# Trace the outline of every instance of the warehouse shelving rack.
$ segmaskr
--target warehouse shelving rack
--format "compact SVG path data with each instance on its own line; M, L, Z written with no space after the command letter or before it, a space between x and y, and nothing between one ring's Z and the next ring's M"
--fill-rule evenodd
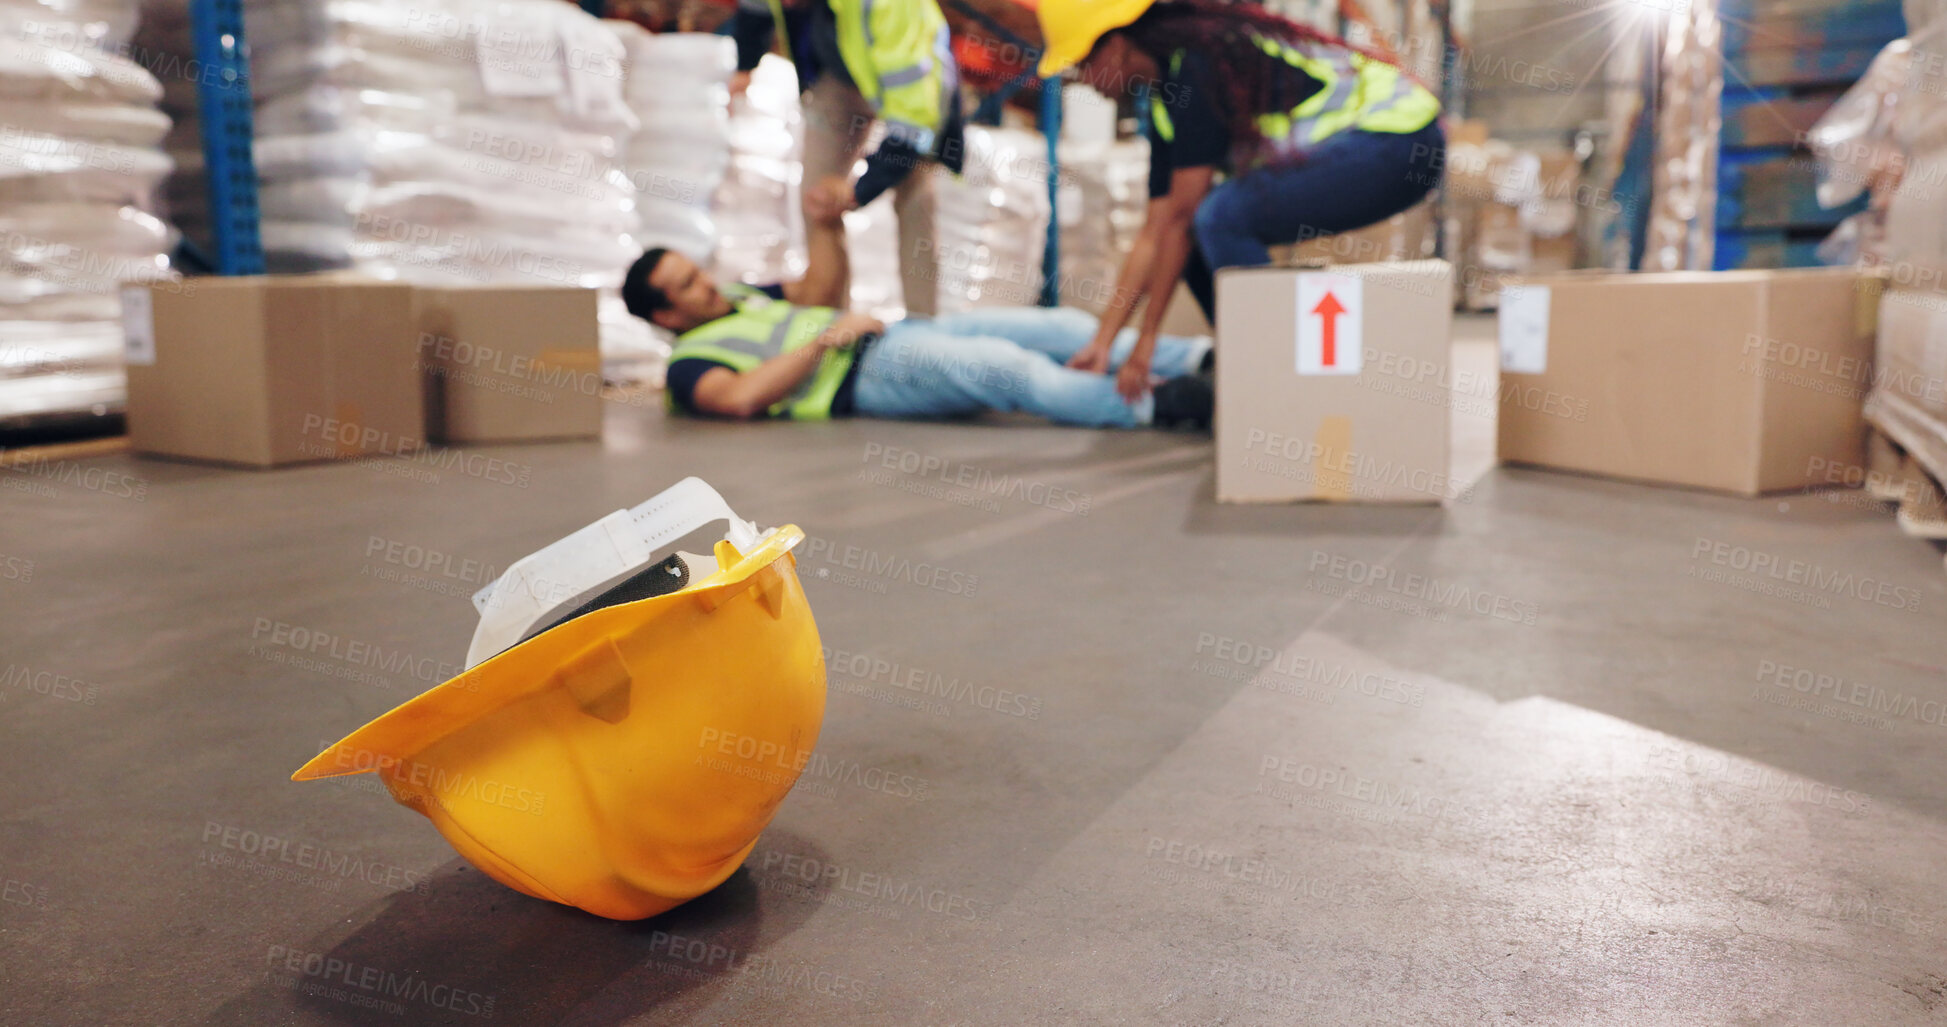
M205 72L198 79L199 109L214 241L211 268L222 275L252 275L264 272L258 205L258 182L254 162L253 108L248 47L245 37L242 0L190 0L196 58Z
M208 72L199 79L199 107L215 248L208 261L214 271L226 275L262 274L264 269L258 201L258 184L253 153L254 137L249 52L245 31L242 0L190 0L196 58ZM1040 121L1047 146L1049 198L1052 210L1058 198L1061 106L1060 89L1042 89ZM1044 249L1042 305L1052 306L1059 302L1059 219L1051 217ZM961 0L946 2L1031 56L1038 57L1038 48ZM986 99L982 107L997 122L999 105L1024 86L1041 82L1029 71ZM598 17L606 14L606 0L575 0L583 10Z
M1864 198L1828 211L1816 199L1815 163L1802 137L1819 115L1860 78L1882 47L1905 33L1899 0L1718 0L1725 74L1717 170L1713 267L1718 270L1818 265L1817 244L1843 219L1866 208Z
M198 99L214 250L206 259L212 270L223 275L261 275L265 269L258 201L258 180L254 162L253 98L250 83L250 59L243 14L243 0L191 0L190 9L196 59L204 70L198 81ZM605 0L578 0L580 8L601 17Z

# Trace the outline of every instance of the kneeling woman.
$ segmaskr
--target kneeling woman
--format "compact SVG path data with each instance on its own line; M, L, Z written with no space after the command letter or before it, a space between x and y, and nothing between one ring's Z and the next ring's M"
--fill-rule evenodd
M1038 11L1046 45L1039 71L1047 79L1078 63L1081 79L1111 98L1146 86L1150 101L1150 200L1143 229L1121 269L1111 303L1092 342L1069 362L1074 368L1109 371L1112 344L1142 297L1150 297L1135 345L1117 375L1118 392L1132 400L1149 390L1152 353L1177 280L1183 279L1214 324L1214 270L1269 263L1268 247L1365 227L1408 209L1434 188L1445 160L1438 99L1397 65L1251 4L1218 0L1041 0Z

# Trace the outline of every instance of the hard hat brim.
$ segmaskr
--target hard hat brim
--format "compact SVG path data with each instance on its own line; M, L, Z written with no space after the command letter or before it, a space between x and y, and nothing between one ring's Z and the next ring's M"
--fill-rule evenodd
M393 708L335 743L296 771L291 780L303 781L379 771L406 760L451 734L532 693L558 685L557 678L530 671L541 650L559 650L563 660L588 644L593 622L626 608L632 616L652 616L657 607L682 602L721 603L750 585L752 577L789 553L806 536L798 526L785 524L735 563L677 592L609 608L538 634Z
M1045 52L1037 66L1037 73L1043 80L1054 79L1078 63L1082 58L1086 57L1087 50L1078 55L1060 53L1050 50Z

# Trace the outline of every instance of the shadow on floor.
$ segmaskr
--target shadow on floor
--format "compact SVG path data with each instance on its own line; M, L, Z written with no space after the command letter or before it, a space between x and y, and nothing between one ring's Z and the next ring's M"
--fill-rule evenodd
M1382 504L1311 502L1220 503L1215 500L1215 469L1211 466L1201 478L1183 527L1188 534L1200 536L1269 536L1286 541L1298 536L1363 536L1403 538L1438 529L1428 523L1445 517L1448 511L1439 504Z
M224 1004L205 1023L257 1027L270 1023L337 1024L553 1024L574 1016L577 1024L615 1024L678 1001L690 992L742 974L765 948L794 931L818 906L822 883L797 901L767 898L743 867L718 888L656 918L618 923L511 891L456 857L424 882L424 890L397 892L349 917L361 926L328 930L297 947L265 946L262 982ZM776 843L823 860L825 852L807 838L774 832Z

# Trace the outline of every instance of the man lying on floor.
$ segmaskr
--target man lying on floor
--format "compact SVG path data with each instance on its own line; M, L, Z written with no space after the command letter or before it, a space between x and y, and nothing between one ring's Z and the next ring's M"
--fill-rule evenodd
M1115 377L1072 369L1063 364L1088 344L1096 331L1097 319L1079 310L1056 308L995 309L885 324L864 314L833 309L847 289L844 256L814 254L806 279L760 289L741 285L721 286L683 255L657 248L648 251L628 270L621 293L630 312L679 335L668 365L667 392L673 408L689 414L816 420L850 415L899 419L964 417L986 410L1024 411L1064 424L1104 427L1210 425L1214 392L1207 377L1196 374L1210 348L1207 338L1160 338L1151 371L1166 379L1134 404L1117 395ZM1129 329L1114 347L1117 361L1133 347L1135 332Z

